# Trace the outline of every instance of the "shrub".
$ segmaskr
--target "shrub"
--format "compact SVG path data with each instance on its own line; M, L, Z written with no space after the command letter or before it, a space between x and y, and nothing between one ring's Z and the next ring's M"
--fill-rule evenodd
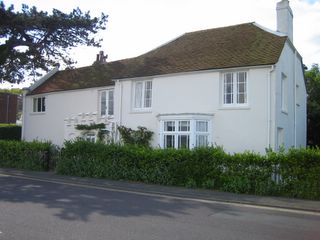
M54 148L50 143L33 142L17 141L8 141L0 140L0 167L10 168L14 168L32 170L49 170L50 166L50 154Z
M291 150L287 153L282 152L278 153L268 151L267 156L249 152L230 155L224 152L222 148L217 147L203 148L197 148L192 150L182 149L154 149L133 145L126 145L94 143L79 140L72 142L66 142L56 169L57 173L71 175L112 179L119 180L139 181L149 183L213 189L232 192L262 195L274 195L314 199L320 199L320 149L311 149Z
M21 126L19 126L12 124L0 124L0 140L20 140L21 138Z
M134 145L138 145L141 146L148 147L150 146L150 142L154 132L147 130L147 128L139 126L137 130L134 130L130 128L128 128L124 126L120 126L119 125L118 130L121 136L121 138L124 144Z

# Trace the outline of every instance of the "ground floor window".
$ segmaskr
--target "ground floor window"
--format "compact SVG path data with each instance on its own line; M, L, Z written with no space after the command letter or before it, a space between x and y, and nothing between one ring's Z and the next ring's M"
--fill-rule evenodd
M91 133L87 133L84 135L84 139L89 142L96 142L96 137L95 133L93 133L89 132Z
M160 144L162 148L172 148L183 149L181 148L190 149L196 147L204 147L210 145L210 132L209 130L210 120L185 119L170 119L166 120L160 120Z

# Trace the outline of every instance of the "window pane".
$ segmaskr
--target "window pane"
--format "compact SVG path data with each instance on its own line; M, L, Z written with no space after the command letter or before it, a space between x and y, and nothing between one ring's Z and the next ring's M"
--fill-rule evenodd
M196 131L199 132L208 132L208 122L206 121L197 121L196 124Z
M190 131L190 121L179 121L179 131Z
M104 92L101 92L100 104L101 104L100 110L100 114L101 116L105 116L106 114L106 91L102 91Z
M228 73L224 75L224 104L232 104L233 102L233 75L232 73Z
M113 115L114 113L114 92L113 90L109 90L108 95L108 115Z
M147 81L146 83L145 81L144 99L144 106L145 108L149 108L151 107L152 99L152 83L151 81Z
M242 104L247 103L247 85L246 72L240 72L238 73L237 74L237 103Z
M44 112L45 112L46 106L45 101L45 97L44 97L42 98L41 99L41 103L42 101L41 107L41 111Z
M185 148L189 149L189 142L190 136L188 135L178 135L178 146L179 150L181 148Z
M37 98L37 112L41 112L41 98Z
M175 131L175 122L173 121L165 121L164 124L164 131L168 131L171 132Z
M196 138L196 147L204 147L208 146L208 136L206 135L197 135Z
M87 133L85 136L85 140L89 142L95 142L95 134L93 133Z
M33 98L33 112L37 112L37 98Z
M136 82L135 85L135 100L134 107L137 108L142 108L142 95L143 83L141 82Z
M174 148L175 146L175 136L173 135L164 135L164 147L167 148Z

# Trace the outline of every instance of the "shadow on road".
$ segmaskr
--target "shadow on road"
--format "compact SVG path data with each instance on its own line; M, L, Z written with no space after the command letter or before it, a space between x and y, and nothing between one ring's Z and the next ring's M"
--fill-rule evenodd
M88 221L91 214L109 215L122 217L139 216L147 215L150 216L163 216L171 219L177 215L191 215L196 209L203 208L209 208L210 212L208 212L207 216L216 214L220 212L231 215L236 215L235 209L230 206L221 205L213 207L206 204L202 204L198 202L188 201L163 197L138 195L139 194L118 192L109 190L102 190L89 188L37 181L5 176L0 176L0 202L21 203L27 203L44 204L47 208L59 210L54 214L58 217L65 220L77 220Z

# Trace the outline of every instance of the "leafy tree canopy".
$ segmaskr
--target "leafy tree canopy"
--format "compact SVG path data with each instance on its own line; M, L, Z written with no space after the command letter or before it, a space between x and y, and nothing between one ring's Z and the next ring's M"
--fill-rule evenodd
M320 146L320 71L319 66L318 64L314 64L311 68L310 70L305 71L306 86L308 95L307 110L308 132L308 144L311 145L315 146L316 145Z
M7 81L13 83L18 83L24 80L27 75L39 75L41 70L47 71L62 62L68 66L70 66L76 62L69 57L69 50L73 47L81 45L100 47L101 39L96 39L95 34L100 30L104 30L106 25L108 16L102 13L100 17L91 18L89 11L84 13L78 8L74 9L71 13L67 14L55 9L49 14L48 12L38 11L36 7L30 7L23 4L21 12L15 11L13 4L7 8L2 0L0 3L0 81Z

